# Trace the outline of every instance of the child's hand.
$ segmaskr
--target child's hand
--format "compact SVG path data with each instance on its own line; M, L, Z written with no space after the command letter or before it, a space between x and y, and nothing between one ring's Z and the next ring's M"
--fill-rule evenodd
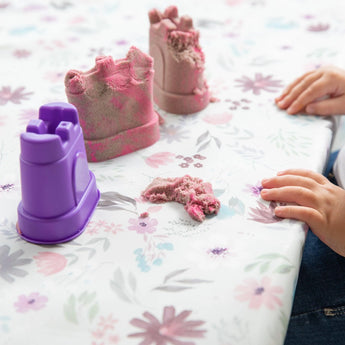
M323 242L340 255L345 256L345 190L333 184L323 176L315 172L301 169L291 169L280 173L276 176L262 181L263 190L261 191L261 195L264 200L271 200L289 203L296 203L292 205L281 206L275 207L275 215L282 218L290 218L299 220L308 224L311 229Z
M329 66L331 67L323 67L311 72L306 73L297 79L285 89L283 93L275 101L279 108L286 109L289 114L295 114L301 111L304 111L309 114L318 115L330 115L345 114L345 71L339 68Z

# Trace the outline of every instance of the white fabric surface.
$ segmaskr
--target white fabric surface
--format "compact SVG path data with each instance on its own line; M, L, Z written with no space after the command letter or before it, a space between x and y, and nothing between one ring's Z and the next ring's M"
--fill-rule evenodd
M303 72L323 64L341 65L344 60L345 4L336 0L323 1L301 0L259 0L175 1L181 13L192 15L206 58L206 75L212 94L220 100L196 115L178 116L157 109L166 122L161 128L161 139L151 147L102 163L89 164L101 193L112 192L114 207L98 207L84 233L72 242L54 246L39 246L22 241L16 233L17 207L21 199L19 164L19 137L42 104L54 101L66 101L63 80L68 69L87 70L93 66L95 57L102 54L123 58L132 44L148 52L148 11L155 6L161 10L172 3L165 1L104 0L62 1L0 1L0 341L1 345L50 344L201 345L283 345L289 318L307 228L299 222L273 218L274 203L265 202L259 197L260 180L286 168L300 167L322 172L330 150L333 133L330 119L302 115L290 116L276 108L274 100L286 85ZM211 183L222 204L220 213L200 224L190 219L182 205L171 203L159 205L144 203L140 198L141 191L156 177L176 177L184 174L199 177ZM145 210L150 216L143 220L138 217Z

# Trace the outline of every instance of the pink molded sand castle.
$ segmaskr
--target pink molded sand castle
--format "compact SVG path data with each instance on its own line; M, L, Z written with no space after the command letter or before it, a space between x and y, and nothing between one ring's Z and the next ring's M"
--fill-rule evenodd
M153 144L159 139L159 119L157 114L153 109L153 62L151 57L145 54L135 47L131 47L126 58L115 61L109 56L103 56L97 57L95 67L86 72L70 70L65 77L66 94L69 102L73 104L78 110L80 122L83 132L88 160L93 162L102 161L126 154Z
M154 203L161 203L169 201L175 201L185 205L185 208L188 213L193 219L201 222L205 219L205 215L214 214L218 213L220 206L219 200L214 196L211 184L207 182L203 182L202 179L190 177L188 174L182 177L170 178L155 178L151 184L142 193L143 198Z
M155 9L149 11L150 29L150 54L154 60L155 77L154 78L154 100L160 108L169 112L177 114L189 114L202 110L208 105L210 96L207 84L203 77L205 59L199 43L199 32L194 29L192 19L188 16L178 17L178 10L176 6L170 6L162 13Z

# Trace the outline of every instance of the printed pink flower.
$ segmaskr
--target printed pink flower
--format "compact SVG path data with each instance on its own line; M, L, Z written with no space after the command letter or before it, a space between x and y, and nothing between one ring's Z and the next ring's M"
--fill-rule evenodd
M26 87L20 87L13 91L11 91L11 87L7 86L3 86L1 90L0 91L0 105L5 105L8 103L6 102L11 102L15 104L20 104L22 100L27 100L28 98L27 97L33 93L31 92L24 92L25 88Z
M118 232L123 231L123 225L121 224L109 223L103 220L99 220L97 221L90 221L87 226L86 233L90 235L95 235L99 234L100 231L103 231L107 233L117 234Z
M39 116L38 115L37 109L29 108L25 109L22 109L19 115L21 121L25 124L31 120L31 119L35 119Z
M145 218L138 218L134 219L134 218L129 219L129 223L133 224L127 228L130 230L132 230L142 234L147 233L152 233L156 231L156 227L155 227L158 223L157 219L147 217Z
M38 272L39 272L47 276L52 275L59 272L64 269L67 264L67 259L62 255L57 253L51 252L41 252L37 254L39 255L34 256L35 261L36 260L38 267Z
M186 310L175 316L175 308L172 306L165 306L163 313L163 319L161 323L155 316L148 312L144 312L143 315L146 320L136 319L138 318L132 319L130 323L134 326L143 330L138 333L130 334L129 337L142 337L145 339L140 344L145 345L149 345L153 344L158 345L165 345L169 344L178 345L195 345L195 342L181 340L180 338L203 338L206 330L196 328L204 324L204 321L199 320L189 321L186 320L192 312Z
M162 206L151 206L149 207L148 207L147 211L150 213L159 212L162 208Z
M320 24L311 25L308 27L308 31L314 32L318 32L327 31L330 27L330 25L329 24L325 24L319 23Z
M226 3L227 5L232 6L240 4L244 1L242 0L227 0Z
M14 51L13 54L16 58L26 58L31 55L31 52L27 50L23 49L18 49Z
M279 80L273 80L271 75L267 76L264 76L260 73L256 73L254 78L253 80L246 76L243 76L242 79L238 79L235 81L239 83L240 84L236 86L238 87L242 87L242 91L244 92L252 90L251 91L256 95L260 95L261 90L262 91L273 92L277 91L276 88L282 87L281 81Z
M106 317L101 316L97 326L97 329L94 331L92 331L92 336L95 340L91 343L94 345L109 344L117 344L119 343L119 339L118 335L114 333L114 326L116 322L117 324L117 320L112 317L112 315L110 315Z
M233 115L229 113L219 113L217 114L210 114L204 117L203 120L209 124L218 125L226 124L227 123L232 119Z
M43 296L36 292L27 296L23 295L20 295L16 303L14 303L17 312L24 313L30 310L38 310L44 308L48 299L46 296Z
M282 287L278 286L271 286L271 279L267 277L263 277L260 282L255 279L251 278L245 280L243 285L238 286L236 289L237 294L236 299L243 302L245 301L249 301L249 308L254 309L259 309L262 305L270 309L273 309L277 306L282 306L282 301L275 295L283 293Z
M154 168L159 168L160 165L166 165L172 162L175 156L173 153L167 152L159 152L150 156L145 159L146 164Z

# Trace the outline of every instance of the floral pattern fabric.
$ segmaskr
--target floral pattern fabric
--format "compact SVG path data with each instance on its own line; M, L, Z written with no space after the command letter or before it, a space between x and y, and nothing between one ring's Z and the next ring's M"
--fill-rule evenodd
M260 197L260 180L288 167L306 168L321 172L326 162L335 128L330 119L302 115L290 116L276 108L273 101L295 76L325 64L344 65L343 39L345 30L345 5L338 1L285 0L253 0L175 1L181 14L189 14L200 33L200 42L206 57L205 75L212 94L212 102L201 112L185 116L170 114L156 107L164 122L160 127L160 140L152 146L106 162L89 164L101 193L100 201L84 232L71 242L48 246L34 245L19 238L16 231L17 207L21 199L19 134L25 131L28 120L37 118L38 108L44 103L65 101L64 76L69 69L90 69L97 55L111 55L114 59L123 58L131 45L148 52L148 11L154 7L163 10L167 5L158 0L42 1L0 1L0 278L0 345L43 344L78 344L89 345L115 344L138 345L283 345L290 314L307 227L299 222L277 218L274 214L275 202L265 202ZM141 193L155 177L179 177L187 174L210 182L221 205L220 213L199 223L191 219L181 205L176 203L150 204L140 197Z

